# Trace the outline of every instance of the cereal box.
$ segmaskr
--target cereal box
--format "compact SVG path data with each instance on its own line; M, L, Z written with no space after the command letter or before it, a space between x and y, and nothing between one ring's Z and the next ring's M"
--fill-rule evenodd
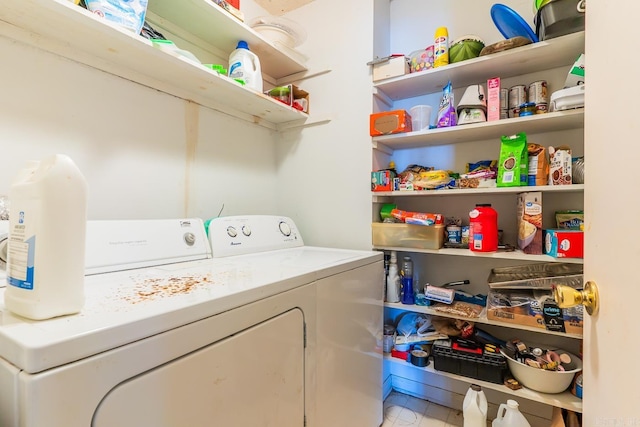
M518 203L517 207L518 217L518 246L524 253L541 255L543 251L542 211L542 192L529 192L518 194Z

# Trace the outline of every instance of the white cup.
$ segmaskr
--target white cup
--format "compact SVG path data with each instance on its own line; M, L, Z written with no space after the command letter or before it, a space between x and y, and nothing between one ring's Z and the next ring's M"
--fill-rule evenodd
M412 120L412 131L419 131L428 129L430 124L431 119L432 107L428 105L416 105L409 110Z

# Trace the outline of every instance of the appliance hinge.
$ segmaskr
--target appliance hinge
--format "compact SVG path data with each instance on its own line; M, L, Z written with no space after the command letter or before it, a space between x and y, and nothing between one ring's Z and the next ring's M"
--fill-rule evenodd
M303 324L303 345L305 349L307 346L307 326L305 321Z

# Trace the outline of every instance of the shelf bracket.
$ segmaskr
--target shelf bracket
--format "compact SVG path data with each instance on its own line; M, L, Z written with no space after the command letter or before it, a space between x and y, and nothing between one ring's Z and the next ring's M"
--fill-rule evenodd
M373 92L373 96L380 101L386 105L390 108L394 107L393 106L393 100L380 90L374 87Z

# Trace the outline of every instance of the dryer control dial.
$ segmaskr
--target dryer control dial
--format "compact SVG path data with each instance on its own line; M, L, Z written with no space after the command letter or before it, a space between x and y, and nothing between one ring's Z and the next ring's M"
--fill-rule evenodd
M286 222L282 221L279 224L279 228L281 233L285 236L290 236L291 234L291 229L290 227Z
M227 233L230 237L235 238L237 235L237 231L234 226L231 226L227 227Z
M242 228L242 233L247 237L251 235L251 229L248 225L244 225Z

